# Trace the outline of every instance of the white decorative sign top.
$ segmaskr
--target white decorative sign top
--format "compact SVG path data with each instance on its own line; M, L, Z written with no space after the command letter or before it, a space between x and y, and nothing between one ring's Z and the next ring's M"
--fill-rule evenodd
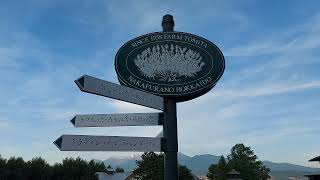
M198 72L202 70L202 67L206 64L202 60L202 56L197 52L187 48L188 47L181 47L178 45L168 44L163 45L158 45L144 49L141 54L138 54L134 60L135 64L139 69L142 74L146 77L150 79L162 81L164 82L179 81L179 78L183 76L186 77L194 77Z

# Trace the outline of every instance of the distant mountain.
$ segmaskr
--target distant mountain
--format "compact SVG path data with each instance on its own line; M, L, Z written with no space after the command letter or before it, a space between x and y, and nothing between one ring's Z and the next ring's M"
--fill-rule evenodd
M275 179L288 179L288 177L303 177L303 175L312 173L316 172L320 172L320 168L314 168L297 165L286 163L276 163L268 161L263 161L263 164L271 170L271 176ZM211 154L196 155L191 157L179 152L178 155L178 160L181 165L184 165L191 169L194 174L199 175L206 175L208 168L211 164L217 164L219 160L220 156L211 155ZM111 165L113 168L118 166L123 168L126 170L133 170L136 166L136 160L140 160L140 157L127 157L123 158L110 158L102 162L106 165Z
M291 171L271 171L269 175L273 178L271 179L279 180L296 179L309 179L305 177L304 176L311 173L308 172L302 171L295 171L289 170Z
M127 171L130 171L136 168L136 162L137 160L141 160L141 157L139 156L132 156L128 157L112 157L103 161L99 161L102 162L106 165L105 166L111 165L114 169L115 168L118 166L122 168Z
M196 155L192 157L185 155L184 154L179 152L178 155L178 160L181 165L184 165L191 169L194 174L196 174L203 175L207 173L208 169L208 167L212 164L217 164L220 158L220 156L210 155L211 154Z
M179 152L178 155L178 159L179 163L186 166L190 169L196 174L206 174L208 167L212 164L216 164L221 156L216 156L208 154L198 155L191 157ZM113 157L103 161L106 166L111 165L112 167L116 167L118 166L123 168L126 170L131 170L135 168L136 166L136 161L142 159L139 157L125 157L117 158Z
M271 171L296 171L313 172L319 172L320 170L320 168L315 168L307 167L299 165L297 165L286 163L276 163L268 161L263 161L263 163L266 167L270 168Z
M297 178L302 178L305 176L303 175L311 174L315 173L320 174L320 168L314 168L297 165L286 163L276 163L268 161L263 161L263 164L271 170L270 175L275 179L288 179L289 177L294 178L292 177L299 179Z

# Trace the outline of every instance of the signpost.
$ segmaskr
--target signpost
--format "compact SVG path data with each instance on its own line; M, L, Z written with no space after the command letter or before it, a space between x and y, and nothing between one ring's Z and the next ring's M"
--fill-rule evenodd
M76 127L101 127L122 126L150 126L163 125L163 121L164 117L163 113L132 113L128 114L106 114L84 115L76 115L71 121L72 124Z
M178 180L178 164L177 157L178 147L177 124L177 108L176 103L193 99L204 94L214 87L223 74L225 67L224 56L217 46L211 42L201 37L192 34L181 32L174 32L174 21L172 15L164 15L162 22L163 32L150 33L133 39L124 44L119 50L116 55L115 62L115 67L120 85L105 81L91 76L85 75L76 80L75 82L81 91L140 105L164 111L161 113L146 113L112 114L76 115L70 122L76 127L100 127L123 126L150 126L163 125L163 137L130 137L108 136L68 135L63 135L53 143L62 151L143 151L141 152L151 151L164 152L164 180Z
M152 151L161 152L161 138L139 137L131 137L109 136L99 136L77 135L63 135L57 139L54 143L61 151L138 151L143 152L148 151Z
M158 109L159 110L163 110L163 98L158 96L130 88L109 82L93 77L86 75L85 75L74 81L77 84L81 91L94 94L103 96L132 103L145 106L152 108Z

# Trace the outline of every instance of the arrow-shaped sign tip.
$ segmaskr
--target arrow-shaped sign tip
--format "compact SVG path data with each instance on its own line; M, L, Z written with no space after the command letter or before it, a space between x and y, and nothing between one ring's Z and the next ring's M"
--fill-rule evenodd
M60 136L57 140L53 142L60 150L61 148L62 140L62 136Z
M81 91L83 89L84 85L84 79L85 75L82 76L78 79L74 81L80 89Z
M76 117L73 117L70 121L75 127L75 121Z

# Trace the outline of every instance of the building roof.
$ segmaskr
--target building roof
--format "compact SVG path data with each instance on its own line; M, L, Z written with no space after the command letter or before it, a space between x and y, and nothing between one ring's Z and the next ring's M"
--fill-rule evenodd
M96 175L97 175L99 180L123 180L127 178L132 172L130 171L126 171L122 173L120 173L108 174L104 172L97 172Z
M239 175L241 174L234 169L233 169L227 173L229 174L227 175Z
M115 172L115 170L111 167L105 169L109 172Z
M134 178L135 174L131 173L133 174L128 175L128 176L125 180L135 179ZM191 174L193 178L193 180L200 180L202 179L197 176L191 173Z
M313 158L308 161L320 161L320 156Z
M315 177L319 178L320 177L320 173L318 174L313 174L303 175L306 177Z
M199 177L191 173L193 177L193 180L201 180Z

